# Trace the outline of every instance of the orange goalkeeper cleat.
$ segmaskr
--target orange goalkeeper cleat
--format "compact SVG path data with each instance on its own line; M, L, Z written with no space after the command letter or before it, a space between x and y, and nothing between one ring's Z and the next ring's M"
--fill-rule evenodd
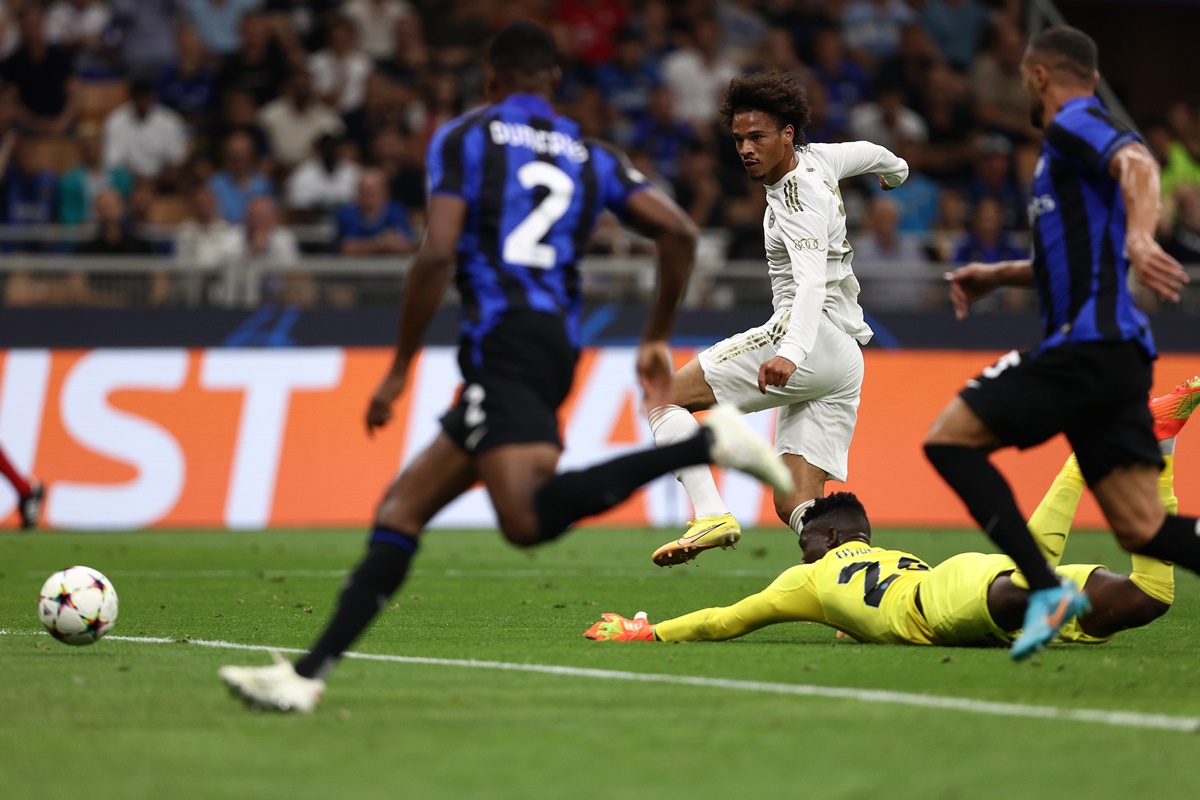
M656 641L654 633L654 626L650 624L645 612L638 612L633 619L627 619L615 613L602 613L602 620L591 626L583 635L587 638L598 641Z
M1156 438L1160 441L1177 437L1190 416L1200 403L1200 375L1183 382L1168 394L1151 399L1149 406L1153 417Z

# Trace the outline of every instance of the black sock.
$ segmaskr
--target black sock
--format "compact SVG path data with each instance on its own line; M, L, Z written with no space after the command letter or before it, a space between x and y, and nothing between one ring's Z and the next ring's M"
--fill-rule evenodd
M339 598L337 606L324 631L309 652L295 662L295 671L303 677L323 679L340 657L370 624L404 580L418 545L417 539L410 535L384 528L376 528L371 535L366 555L347 579Z
M1021 569L1033 590L1055 587L1060 583L1029 531L1016 503L1010 487L983 450L957 445L926 444L925 451L928 459L954 491L958 494L977 523L990 537Z
M571 525L582 518L601 513L623 501L638 488L653 479L677 469L710 462L711 433L706 428L690 439L663 447L646 449L599 464L584 470L557 474L540 489L535 498L541 541L548 541L562 534Z
M1173 562L1200 574L1200 521L1193 517L1176 516L1168 515L1154 538L1137 552L1149 556Z

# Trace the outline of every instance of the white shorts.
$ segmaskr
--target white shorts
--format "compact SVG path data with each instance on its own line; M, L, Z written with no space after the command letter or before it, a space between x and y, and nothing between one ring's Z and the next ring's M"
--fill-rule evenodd
M860 346L854 338L838 328L823 314L812 351L783 387L768 386L765 396L757 389L760 364L777 355L776 346L786 328L787 312L778 312L767 324L723 340L699 354L699 360L705 379L719 403L736 406L742 414L779 407L775 433L776 453L800 455L810 464L828 473L830 479L845 482L848 470L848 453L856 422L864 370Z

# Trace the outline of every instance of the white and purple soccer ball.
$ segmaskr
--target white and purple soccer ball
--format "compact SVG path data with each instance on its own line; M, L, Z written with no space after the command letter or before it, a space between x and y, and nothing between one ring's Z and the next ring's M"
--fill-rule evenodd
M65 644L78 646L92 644L110 631L118 616L118 596L111 582L100 571L84 566L71 566L50 576L42 587L38 605L39 618L50 634Z

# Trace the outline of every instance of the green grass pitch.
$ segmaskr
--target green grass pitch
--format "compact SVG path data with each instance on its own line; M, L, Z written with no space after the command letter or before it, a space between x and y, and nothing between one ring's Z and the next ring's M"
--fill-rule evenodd
M228 696L215 675L221 663L268 663L266 653L189 645L188 639L295 648L308 645L329 612L343 574L363 549L362 532L276 531L267 533L169 532L114 534L49 533L0 535L0 770L0 795L11 800L40 797L169 798L737 798L760 797L891 798L1178 797L1192 787L1199 739L1195 733L1116 726L1072 719L988 715L971 710L886 703L859 697L800 696L717 686L604 679L605 673L552 674L439 664L346 660L334 674L321 707L310 717L249 712ZM652 620L735 600L758 589L800 557L793 534L777 530L749 532L738 550L705 554L694 567L654 568L648 555L667 535L660 531L585 530L535 552L517 552L492 532L436 532L427 537L413 574L373 629L354 648L361 652L898 692L1009 704L1200 717L1200 579L1180 573L1176 608L1155 624L1103 646L1058 646L1027 664L1013 665L1004 651L859 645L814 624L777 625L735 642L680 645L592 643L580 634L603 611L649 611ZM36 595L44 576L76 562L106 571L120 593L121 615L112 636L169 638L167 644L109 640L74 649L37 634ZM933 564L957 552L987 548L978 533L884 531L875 542L915 552ZM1129 563L1105 533L1075 533L1066 560L1100 561L1124 571Z

